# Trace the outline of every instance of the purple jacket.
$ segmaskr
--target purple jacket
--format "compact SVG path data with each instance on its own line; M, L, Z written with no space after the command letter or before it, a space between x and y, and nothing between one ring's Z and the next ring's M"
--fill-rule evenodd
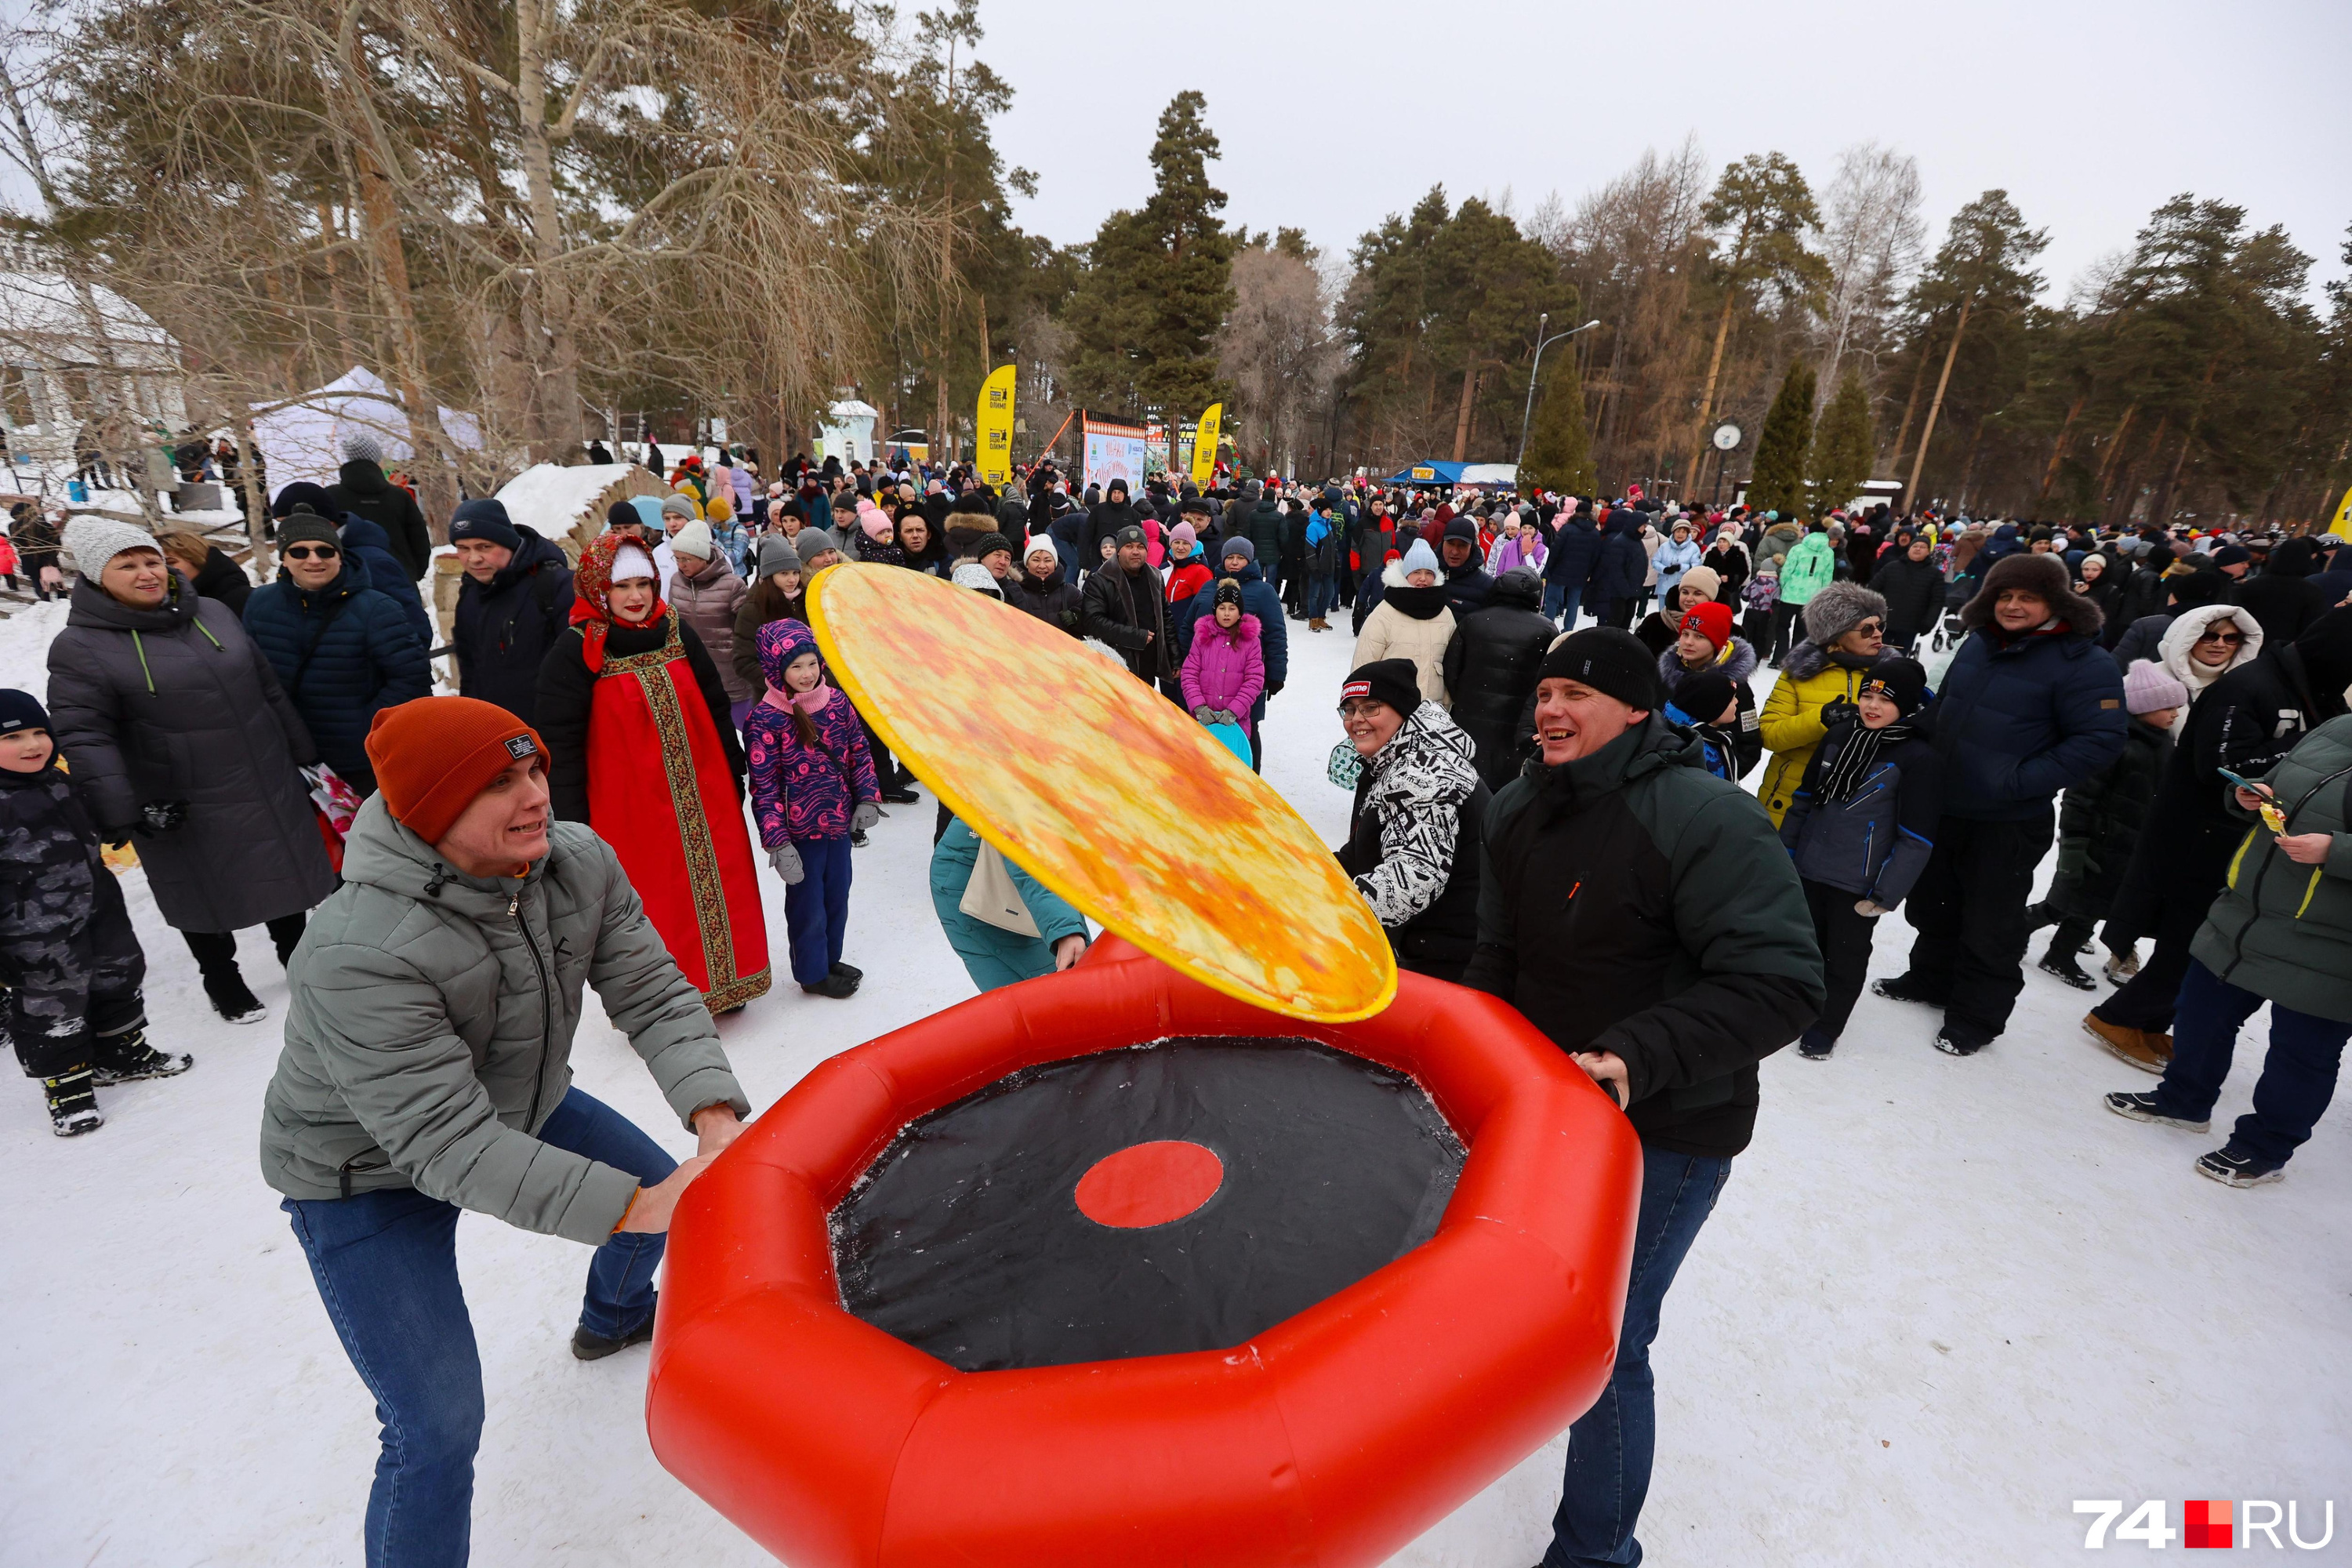
M1490 574L1498 578L1509 571L1522 567L1531 568L1540 573L1547 554L1543 541L1532 527L1527 527L1515 538L1498 541L1494 549L1487 569Z
M830 687L833 700L811 717L817 733L816 746L803 742L793 715L758 699L743 720L751 793L763 847L773 848L786 842L845 837L849 834L852 810L856 803L879 800L878 782L863 728L847 696ZM758 658L769 687L783 689L785 668L803 653L815 651L814 637L804 622L787 619L767 623L758 630Z
M1261 626L1257 616L1243 614L1230 633L1217 626L1213 616L1204 615L1194 622L1192 644L1180 674L1187 711L1204 706L1234 712L1246 734L1250 730L1249 713L1266 684L1260 642Z

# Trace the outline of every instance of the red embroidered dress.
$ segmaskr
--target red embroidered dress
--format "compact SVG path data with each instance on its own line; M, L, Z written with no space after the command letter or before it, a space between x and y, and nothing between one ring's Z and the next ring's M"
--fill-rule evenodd
M611 620L607 598L615 536L606 533L583 554L575 577L574 623L583 637L576 648L561 644L553 658L578 658L591 676L583 742L586 819L613 847L673 957L716 1013L763 995L772 984L763 910L730 742L722 739L676 616L657 601L648 620L635 626Z

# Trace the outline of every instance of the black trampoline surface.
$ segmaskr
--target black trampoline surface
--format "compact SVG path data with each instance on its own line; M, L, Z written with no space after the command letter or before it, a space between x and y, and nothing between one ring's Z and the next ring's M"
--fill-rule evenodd
M845 1308L859 1318L965 1372L1030 1367L1233 1347L1381 1268L1433 1236L1465 1157L1463 1146L1421 1087L1397 1072L1301 1038L1179 1038L1026 1068L908 1125L832 1214L834 1253ZM1165 1207L1181 1211L1214 1183L1214 1191L1180 1217L1139 1227L1099 1223L1080 1209L1079 1184L1098 1163L1138 1145L1171 1143L1191 1184L1169 1182ZM1102 1214L1100 1175L1089 1185L1088 1208Z

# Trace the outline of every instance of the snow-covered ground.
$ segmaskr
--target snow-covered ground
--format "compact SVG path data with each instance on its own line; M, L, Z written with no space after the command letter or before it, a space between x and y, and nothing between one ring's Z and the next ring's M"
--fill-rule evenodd
M2074 1499L2164 1499L2176 1529L2184 1498L2299 1499L2307 1540L2322 1499L2352 1505L2352 1139L2340 1111L2297 1158L2284 1184L2235 1193L2193 1174L2189 1161L2221 1139L2156 1130L2105 1114L2098 1094L2152 1082L2093 1048L2075 1029L2087 998L2032 970L2012 1031L1973 1060L1934 1052L1928 1015L1865 995L1837 1058L1816 1065L1786 1051L1766 1062L1760 1127L1670 1295L1656 1351L1660 1451L1642 1537L1658 1564L2071 1563L2084 1549ZM104 1092L105 1130L69 1142L49 1137L33 1085L0 1093L5 1285L0 1289L0 1564L352 1564L377 1437L369 1400L334 1338L255 1154L258 1101L277 1055L276 1026L229 1027L205 1006L192 963L132 874L125 888L150 958L149 1005L158 1043L196 1055L187 1077ZM764 1554L658 1468L641 1426L643 1352L583 1365L567 1352L585 1263L580 1247L468 1215L459 1248L489 1393L473 1531L478 1564L757 1564ZM929 910L925 878L932 809L929 795L885 822L857 858L848 954L871 978L852 1002L808 1000L789 984L720 1026L754 1102L769 1103L824 1058L971 994ZM1329 842L1342 837L1347 799L1323 778L1350 640L1292 626L1291 679L1268 728L1268 777ZM1540 1554L1561 1456L1555 1442L1400 1555L1412 1568L1524 1568ZM683 1154L691 1147L591 996L573 1057L579 1080ZM0 683L39 689L59 604L0 621ZM285 980L257 930L242 952L256 992L282 1012ZM2253 1030L2216 1121L2244 1110L2261 1035ZM1909 931L1889 921L1874 973L1899 971ZM783 950L782 889L768 884L772 952ZM2297 1560L2352 1562L2352 1517L2332 1548Z

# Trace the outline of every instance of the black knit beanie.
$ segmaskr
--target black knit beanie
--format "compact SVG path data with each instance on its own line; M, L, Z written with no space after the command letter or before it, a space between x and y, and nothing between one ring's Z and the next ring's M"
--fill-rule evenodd
M1351 673L1342 687L1340 701L1367 698L1386 704L1409 718L1423 701L1416 668L1411 659L1394 658L1368 663Z
M1616 627L1588 627L1563 639L1548 653L1540 668L1539 679L1563 679L1575 681L1614 698L1639 710L1655 710L1664 700L1654 655L1633 635Z

